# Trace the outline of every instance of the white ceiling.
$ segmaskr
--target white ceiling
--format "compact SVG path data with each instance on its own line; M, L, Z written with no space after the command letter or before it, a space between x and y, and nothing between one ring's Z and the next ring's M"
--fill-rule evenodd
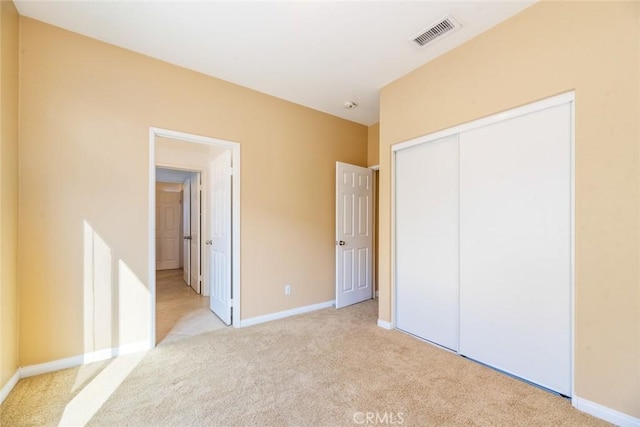
M379 89L396 79L530 6L536 0L468 1L309 1L168 1L14 0L20 14L134 51L362 124L371 125L379 120ZM450 12L463 28L423 48L416 47L408 39ZM344 108L345 101L355 101L359 107L349 110Z

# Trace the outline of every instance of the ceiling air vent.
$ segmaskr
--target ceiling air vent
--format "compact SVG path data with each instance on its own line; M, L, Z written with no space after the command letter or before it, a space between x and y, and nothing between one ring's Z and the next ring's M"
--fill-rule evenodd
M427 28L423 30L415 36L411 38L411 41L421 47L422 47L446 35L459 28L460 28L460 24L450 15L448 15L437 21Z

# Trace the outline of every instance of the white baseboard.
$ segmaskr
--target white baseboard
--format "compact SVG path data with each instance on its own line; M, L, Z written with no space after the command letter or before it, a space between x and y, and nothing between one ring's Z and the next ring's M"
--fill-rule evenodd
M621 427L640 427L640 419L604 406L600 404L575 396L572 402L574 407L581 411Z
M380 319L377 320L377 325L382 328L389 330L393 329L393 324L392 326L391 322L384 321Z
M52 372L112 358L117 356L124 355L147 350L151 348L149 341L143 341L137 343L127 344L120 347L110 348L62 359L35 365L26 366L19 369L19 378L25 378Z
M109 359L115 357L128 354L149 350L151 346L149 341L143 341L135 343L127 344L123 346L100 350L95 352L87 353L81 356L83 361L79 364L85 364Z
M25 378L65 369L81 365L83 364L83 355L71 357L34 365L19 368L20 378Z
M153 348L149 339L144 341L136 342L137 343L126 344L117 348L117 353L116 351L115 356L125 355L149 350Z
M240 327L247 327L267 322L292 316L331 307L335 305L335 300L301 307L274 313L245 319L240 321Z
M8 395L18 382L20 378L20 374L18 369L14 374L9 380L0 390L0 404L3 402Z

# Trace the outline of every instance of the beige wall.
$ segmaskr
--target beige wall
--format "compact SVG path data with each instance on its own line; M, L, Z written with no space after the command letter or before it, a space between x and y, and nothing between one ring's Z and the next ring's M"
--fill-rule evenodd
M111 340L101 346L118 345L148 338L147 314L133 315L139 304L127 304L117 296L132 292L132 300L144 300L149 281L147 228L148 206L148 130L152 126L233 141L241 144L242 175L241 216L242 319L334 299L334 214L335 160L367 165L367 128L353 123L121 49L26 18L21 18L20 155L21 210L19 266L22 291L20 301L20 365L31 365L91 351L93 344L86 342L92 333L102 336L111 327ZM85 294L110 286L111 323L87 326L87 312L105 309L106 301L88 307ZM294 286L290 297L283 294L284 283ZM139 321L142 326L130 332L126 326ZM88 333L86 328L103 328Z
M12 2L3 0L0 3L0 389L4 386L17 370L18 366L18 304L17 263L18 193L18 26L18 14Z
M380 132L380 124L376 123L368 127L368 143L367 166L374 166L379 165L379 154Z
M639 203L640 82L639 51L640 2L543 2L536 5L458 48L385 87L381 92L381 189L380 318L389 321L391 317L390 220L390 145L570 90L576 90L576 243L575 380L577 396L609 407L636 417L640 416L640 350Z

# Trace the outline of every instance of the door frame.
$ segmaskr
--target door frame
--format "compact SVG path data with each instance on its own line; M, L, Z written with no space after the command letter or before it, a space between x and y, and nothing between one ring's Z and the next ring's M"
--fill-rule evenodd
M379 279L375 279L378 274L378 255L376 241L378 238L378 231L376 226L379 220L377 212L379 209L378 202L379 204L379 198L376 194L378 190L379 182L379 175L380 167L379 164L367 167L372 170L372 185L373 195L372 193L373 207L372 217L373 227L372 235L373 243L372 272L372 298L375 299L379 297L378 283Z
M189 258L190 272L189 287L199 295L207 296L206 277L205 271L208 271L205 265L207 259L203 257L203 232L207 231L204 224L203 218L207 218L208 214L206 201L207 199L207 191L203 184L203 177L207 177L207 171L199 169L190 170L192 175L190 178L190 184L189 188L190 192L188 196L190 201L189 224L190 229ZM197 252L194 254L192 249L193 243L193 233L194 227L193 223L194 209L193 198L192 200L195 191L195 208L199 224L197 224L198 238L196 243ZM194 289L193 277L194 273L192 268L194 261L194 256L199 270L197 272L195 285L199 290ZM195 176L195 183L193 182ZM196 187L194 191L194 184Z
M182 239L183 257L183 279L187 286L191 287L191 246L184 238L186 234L187 224L189 229L189 237L191 234L191 186L191 177L183 182L182 187L182 233L183 241ZM186 213L186 200L188 196L189 202L189 209ZM185 272L186 274L186 281L185 278Z
M395 229L396 217L396 179L396 155L398 151L415 146L435 141L443 138L514 118L533 113L564 104L570 104L570 153L569 157L570 185L570 280L570 352L571 400L574 408L577 404L575 381L575 326L576 320L575 297L576 293L575 288L575 90L567 92L540 100L458 125L442 130L420 136L391 146L391 165L390 200L391 204L390 221L390 260L391 280L390 294L391 322L387 325L391 329L396 329L397 300L396 295L397 288L396 253L396 233Z
M152 349L156 344L156 288L155 265L155 195L156 163L155 159L156 145L156 137L163 137L188 142L215 146L231 150L232 162L232 211L231 215L232 221L232 271L231 286L233 307L232 325L240 328L240 282L240 175L240 143L198 135L154 127L149 127L149 135L148 182L149 186L148 201L148 264L150 307L150 344Z

